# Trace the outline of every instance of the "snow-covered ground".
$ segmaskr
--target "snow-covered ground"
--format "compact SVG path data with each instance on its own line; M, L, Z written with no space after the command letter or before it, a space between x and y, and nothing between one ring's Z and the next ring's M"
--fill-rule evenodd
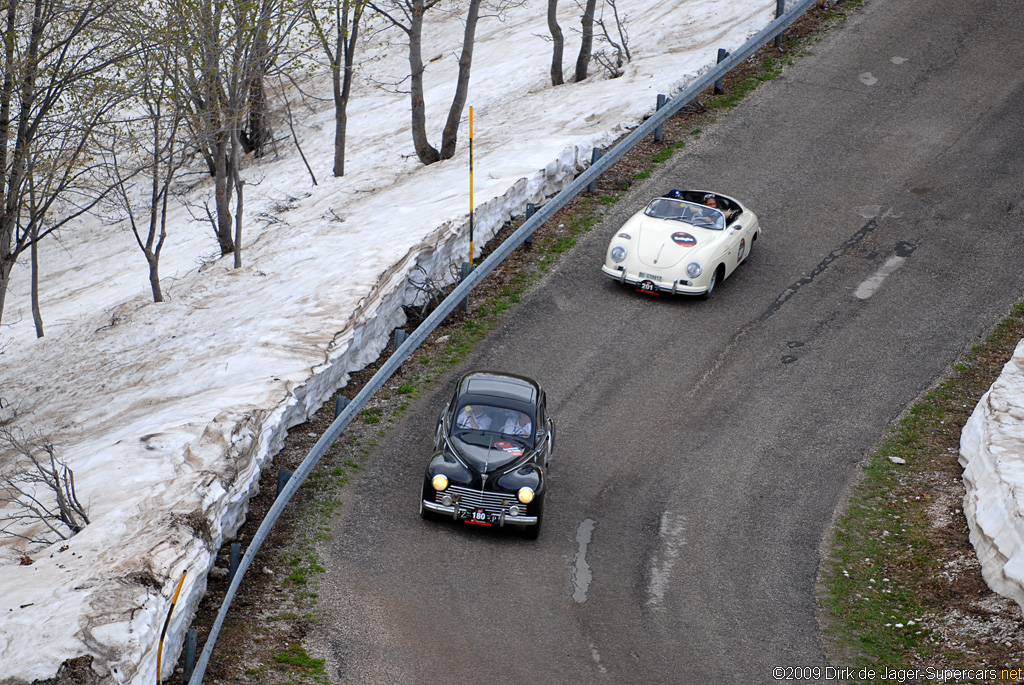
M1004 367L1000 376L978 403L961 435L960 458L966 490L964 512L970 527L970 539L978 555L984 579L993 590L1012 599L1024 610L1024 341L1018 345L1012 358Z
M435 275L466 258L469 202L468 115L464 116L456 158L423 168L412 153L408 97L371 84L400 81L408 72L404 47L366 45L367 68L350 104L346 177L332 178L333 108L328 98L311 109L295 106L302 149L318 179L315 187L294 147L281 143L278 156L247 164L243 268L232 269L231 258L212 260L218 249L207 227L193 221L185 206L175 208L161 262L165 303L151 302L145 261L126 225L86 218L41 247L41 303L47 336L35 339L29 302L27 260L16 269L0 335L0 389L6 418L16 410L15 426L50 441L75 473L78 496L87 506L91 524L72 539L39 549L6 539L0 545L0 680L6 684L48 678L69 658L92 654L95 669L110 682L150 683L156 679L157 641L179 579L186 574L165 644L164 675L170 674L217 549L237 531L262 468L280 446L288 428L303 421L357 370L379 354L415 292L406 281L417 264ZM550 43L546 41L546 3L530 0L500 21L485 17L478 28L468 103L474 107L475 244L480 247L508 217L562 189L588 161L592 147L610 143L653 111L658 93L673 94L715 62L718 47L733 50L774 19L773 0L637 0L625 8L634 58L621 78L608 80L594 64L587 82L550 87ZM457 17L440 15L425 28L426 106L432 141L436 146L452 95L463 28ZM578 46L579 9L563 1L559 19L567 38L565 66L569 76ZM200 201L212 194L212 184L199 176L189 200ZM329 75L316 76L314 91L330 95Z
M27 265L17 267L0 334L0 419L17 412L14 426L50 441L75 473L78 496L87 506L91 523L71 540L36 549L8 539L0 542L0 682L13 684L48 678L68 659L91 654L95 669L111 683L149 683L156 679L157 641L178 580L186 574L164 649L165 677L173 666L217 549L237 531L262 469L281 444L288 428L302 422L349 377L381 352L393 327L404 322L401 306L417 295L406 283L417 264L435 275L466 258L469 191L466 116L456 158L424 168L414 158L408 126L408 96L384 91L369 82L399 81L408 71L403 48L393 45L368 64L350 105L346 177L332 178L333 112L329 99L308 110L297 108L299 138L320 184L314 186L295 148L282 144L277 157L247 164L244 267L233 270L230 258L213 260L218 248L207 227L193 221L185 207L175 208L160 269L166 303L152 303L145 261L126 226L88 218L41 247L41 299L47 337L36 340L29 306ZM715 62L718 48L734 49L774 19L774 0L635 0L626 7L633 60L621 78L609 80L595 67L586 83L550 87L545 2L529 0L501 22L484 18L478 30L469 100L474 109L476 244L481 246L508 217L560 190L589 160L591 148L611 142L653 110L657 93L673 94ZM453 16L428 23L424 38L427 116L435 146L452 94L463 25ZM578 8L564 1L558 18L567 36L566 74L578 48ZM1009 418L1024 390L1018 388L985 422ZM195 202L213 193L204 179L189 194ZM324 73L315 82L319 94L331 92Z

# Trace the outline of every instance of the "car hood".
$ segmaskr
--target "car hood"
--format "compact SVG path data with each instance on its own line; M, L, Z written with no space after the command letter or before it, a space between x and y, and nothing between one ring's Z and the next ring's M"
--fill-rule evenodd
M483 474L489 474L504 468L521 459L528 449L522 442L507 436L491 436L486 440L480 440L474 437L473 442L467 442L457 438L452 438L449 443L463 461L474 470Z
M646 266L653 269L671 269L686 261L694 259L716 249L715 246L723 242L727 232L699 228L683 222L642 217L632 230L637 234L637 258Z

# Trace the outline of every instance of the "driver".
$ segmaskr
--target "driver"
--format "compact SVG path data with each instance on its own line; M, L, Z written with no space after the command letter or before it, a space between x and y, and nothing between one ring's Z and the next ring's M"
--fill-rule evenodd
M518 411L506 412L507 418L505 423L501 431L502 433L516 436L527 437L531 434L532 426L530 419L526 414Z
M461 411L457 419L456 423L459 428L470 429L487 430L491 424L491 418L481 405L466 405Z
M691 219L692 222L706 226L713 227L718 221L719 212L717 211L717 198L712 194L706 194L703 199L703 205L709 209L697 209Z

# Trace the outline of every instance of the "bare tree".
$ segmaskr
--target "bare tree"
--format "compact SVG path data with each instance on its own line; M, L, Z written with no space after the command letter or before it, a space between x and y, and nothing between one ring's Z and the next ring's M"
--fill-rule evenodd
M177 173L191 156L179 138L184 113L179 105L180 75L171 50L165 41L158 40L161 28L144 42L143 48L132 62L132 72L137 75L133 90L142 115L135 119L121 122L114 131L121 130L122 135L112 135L109 153L110 172L117 190L112 195L114 206L128 221L137 243L144 255L149 268L149 280L154 302L163 302L159 273L159 260L167 234L167 213L171 185ZM145 201L137 200L134 192L137 178L147 185Z
M461 274L461 267L452 262L447 265L447 274L440 277L431 277L422 265L416 264L415 269L419 274L420 280L416 280L416 276L412 274L408 277L407 282L417 293L413 306L419 306L419 316L425 316L437 306L447 295L452 289L452 285L459 282Z
M581 20L582 30L582 39L580 51L576 62L575 73L575 81L578 82L585 80L588 75L588 66L592 56L593 38L593 27L597 0L586 0Z
M0 535L24 540L32 544L48 544L58 539L67 539L79 532L89 523L87 511L78 498L73 471L56 454L56 449L50 441L40 438L32 444L5 425L0 425L0 446L14 453L15 461L0 478L0 505L6 505L0 518ZM38 524L42 524L42 532L37 534Z
M611 78L617 78L624 73L622 69L625 63L631 61L631 53L628 46L627 15L619 15L616 0L605 0L600 17L594 20L602 32L598 39L609 46L608 50L602 48L593 54L593 58L602 66ZM617 40L612 37L605 16L605 8L611 8Z
M215 232L222 255L233 254L236 267L241 265L241 241L243 186L239 176L242 157L250 151L261 149L269 136L266 117L265 81L271 71L287 67L275 64L286 45L289 34L300 15L298 7L286 0L162 0L172 24L179 28L173 39L182 66L187 95L182 102L191 110L187 121L196 145L201 151L214 178ZM231 209L232 196L235 200L235 217Z
M412 132L415 151L421 162L426 165L452 157L456 151L458 127L467 98L476 27L480 16L481 0L470 0L465 16L465 28L455 93L442 134L440 150L429 143L426 128L423 77L425 69L422 58L422 28L426 12L438 5L441 0L393 0L392 4L386 5L382 1L369 3L374 9L407 35L409 40L410 88L412 119Z
M332 74L333 96L335 107L335 137L333 175L340 178L344 173L347 121L347 109L354 73L354 58L360 24L367 0L331 0L321 4L315 0L309 4L308 10L314 33L328 60ZM330 18L325 17L329 12Z
M116 0L87 0L63 2L48 0L5 0L1 8L3 45L0 54L4 75L0 90L0 317L1 321L12 270L21 253L35 249L42 239L91 210L112 188L103 185L100 165L91 157L96 133L109 118L123 95L110 69L132 52L117 21ZM37 336L43 336L37 289L32 295ZM33 259L33 288L38 285L38 251Z
M557 21L557 6L558 0L548 0L547 11L547 20L548 28L552 38L553 46L551 69L552 86L564 85L564 81L563 68L562 63L563 59L564 39L561 29Z

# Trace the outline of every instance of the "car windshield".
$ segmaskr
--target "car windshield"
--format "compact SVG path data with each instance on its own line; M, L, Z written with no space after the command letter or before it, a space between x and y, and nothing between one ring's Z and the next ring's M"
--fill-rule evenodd
M518 410L482 404L470 404L459 408L456 414L452 434L468 442L475 442L468 434L472 433L512 437L532 445L533 427L530 416Z
M696 227L714 230L724 230L726 223L724 214L717 209L699 204L676 199L662 198L653 199L644 211L645 215L653 218L680 221Z

